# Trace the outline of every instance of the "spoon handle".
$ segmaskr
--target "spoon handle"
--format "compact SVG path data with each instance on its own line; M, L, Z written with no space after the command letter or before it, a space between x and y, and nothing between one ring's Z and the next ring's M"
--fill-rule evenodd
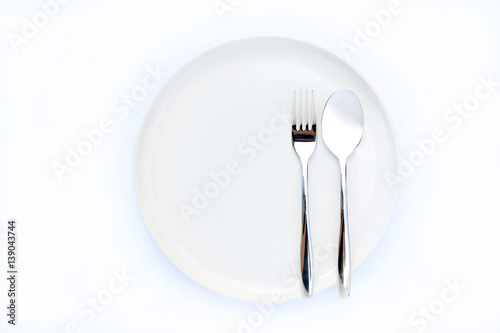
M347 190L347 165L346 161L341 161L340 165L341 175L341 211L340 222L339 241L338 264L338 284L339 296L343 298L350 298L350 292L351 271L350 248L349 232L348 217Z

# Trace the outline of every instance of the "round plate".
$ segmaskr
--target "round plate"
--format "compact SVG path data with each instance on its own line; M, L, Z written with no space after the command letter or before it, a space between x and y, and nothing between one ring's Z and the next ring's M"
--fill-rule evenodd
M294 90L314 90L318 121L328 97L337 90L348 89L355 93L363 105L365 116L365 129L362 141L351 157L348 184L352 263L354 268L363 261L381 238L390 220L399 188L386 181L385 174L389 172L397 173L399 157L397 144L391 121L374 92L360 75L334 55L320 48L297 40L275 37L254 37L233 41L214 47L190 61L164 85L145 118L137 143L135 159L135 182L138 199L144 219L155 240L168 258L189 277L212 290L233 297L252 300L285 300L302 297L299 268L301 224L301 197L300 164L291 144L291 130L287 116L292 106ZM309 164L310 184L310 217L314 262L314 291L318 292L336 283L337 246L339 223L339 168L336 158L327 150L320 133L316 151Z

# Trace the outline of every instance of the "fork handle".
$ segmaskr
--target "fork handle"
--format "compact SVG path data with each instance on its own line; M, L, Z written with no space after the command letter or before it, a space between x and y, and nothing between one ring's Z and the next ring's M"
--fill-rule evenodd
M312 248L312 242L310 236L309 209L308 171L308 161L305 159L301 159L302 181L302 229L300 253L302 282L306 293L306 296L311 297L313 292L313 271Z
M340 220L339 241L338 264L338 288L339 296L343 298L350 298L351 267L350 248L349 226L348 221L347 187L347 165L346 161L340 161L341 181L341 213Z

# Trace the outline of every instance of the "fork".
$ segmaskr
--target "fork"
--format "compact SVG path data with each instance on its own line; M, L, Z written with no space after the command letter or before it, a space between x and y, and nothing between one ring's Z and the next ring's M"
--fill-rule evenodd
M293 104L292 110L294 117L294 121L292 127L292 136L293 146L301 162L302 182L302 231L300 253L300 266L303 286L306 292L306 296L311 297L313 292L313 273L312 244L310 234L309 211L308 169L308 165L309 159L315 150L316 144L316 114L314 102L314 92L311 90L310 103L308 91L306 89L304 104L302 97L302 91L299 92L298 103L296 91L294 91Z

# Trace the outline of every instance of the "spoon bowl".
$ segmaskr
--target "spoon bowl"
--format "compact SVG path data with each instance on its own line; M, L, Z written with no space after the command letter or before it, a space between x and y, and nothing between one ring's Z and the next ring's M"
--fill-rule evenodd
M342 90L334 93L327 102L323 112L322 125L322 133L325 143L331 152L341 161L345 162L347 158L355 149L359 144L363 135L364 119L363 109L359 100L355 94L348 90Z

